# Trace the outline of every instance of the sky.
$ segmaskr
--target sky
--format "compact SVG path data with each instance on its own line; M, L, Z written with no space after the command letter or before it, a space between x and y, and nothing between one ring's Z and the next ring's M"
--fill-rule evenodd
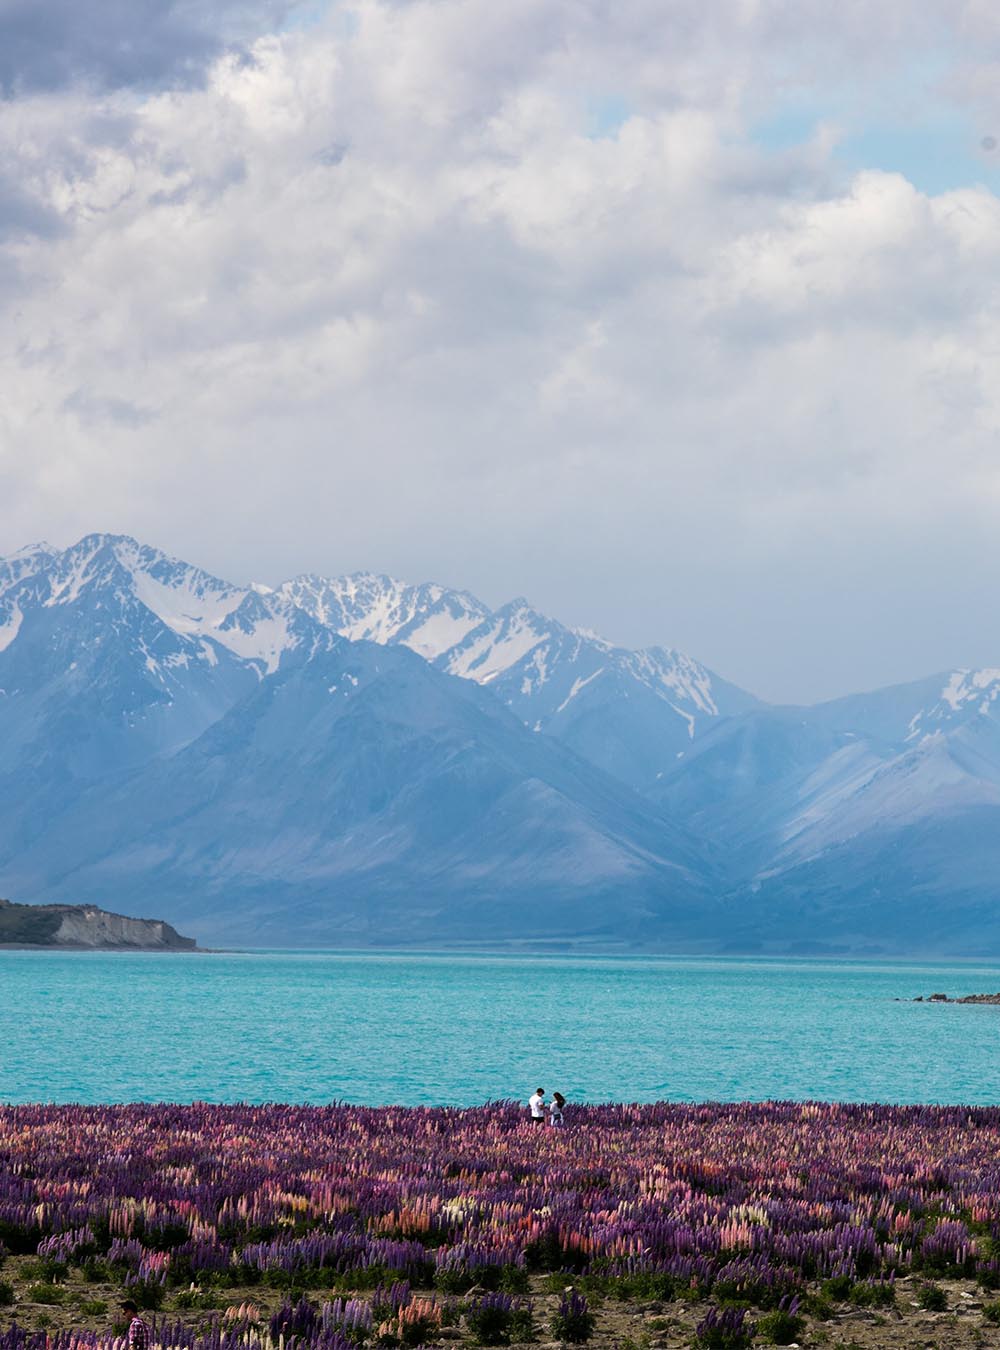
M43 538L62 546L95 529L128 533L238 582L367 569L469 589L494 606L522 594L543 611L627 645L674 645L768 700L808 702L965 666L1000 666L1000 21L987 0L428 0L0 0L0 554Z

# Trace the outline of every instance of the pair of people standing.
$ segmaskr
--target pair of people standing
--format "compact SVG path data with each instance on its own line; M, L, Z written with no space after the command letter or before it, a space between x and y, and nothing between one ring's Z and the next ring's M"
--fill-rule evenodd
M543 1124L545 1119L545 1088L539 1087L529 1099L528 1103L532 1122L537 1125ZM557 1091L552 1094L551 1101L549 1105L549 1125L558 1127L564 1125L563 1110L565 1103L565 1097Z

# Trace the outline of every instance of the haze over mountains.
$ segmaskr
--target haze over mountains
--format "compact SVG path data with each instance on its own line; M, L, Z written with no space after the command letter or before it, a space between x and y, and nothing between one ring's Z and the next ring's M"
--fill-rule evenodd
M683 654L657 647L635 653L559 625L520 599L493 611L468 593L365 574L342 578L298 577L276 588L235 586L125 537L92 535L63 552L40 544L0 561L0 892L18 900L84 902L167 919L205 942L341 943L577 940L707 950L1000 951L1000 670L959 671L806 709L769 708Z

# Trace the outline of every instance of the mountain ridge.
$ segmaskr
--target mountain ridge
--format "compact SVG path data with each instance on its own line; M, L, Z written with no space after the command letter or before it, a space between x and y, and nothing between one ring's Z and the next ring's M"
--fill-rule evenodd
M24 898L127 901L151 888L188 921L213 906L206 931L217 941L261 939L460 940L573 937L644 944L836 944L949 950L1000 940L993 918L1000 859L990 840L1000 833L1000 670L953 671L808 707L770 707L669 646L633 651L551 620L520 597L493 611L469 592L367 572L240 587L125 536L94 534L63 550L36 544L0 561L0 886Z

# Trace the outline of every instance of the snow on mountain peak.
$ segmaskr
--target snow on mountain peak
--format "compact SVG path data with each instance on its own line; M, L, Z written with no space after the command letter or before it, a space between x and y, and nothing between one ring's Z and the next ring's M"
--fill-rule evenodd
M937 727L977 714L987 716L1000 710L1000 669L985 668L978 670L960 669L949 673L936 702L921 708L912 716L907 729L906 740L911 743L919 740Z
M978 671L960 670L952 673L947 684L942 691L940 699L954 711L958 711L970 702L976 700L984 700L987 706L995 700L1000 691L1000 669L983 669Z
M665 691L668 697L675 697L690 704L697 711L708 717L718 717L719 709L713 695L713 682L711 674L704 666L682 653L659 647L655 647L634 653L635 666L656 692Z
M683 654L657 647L632 652L586 630L572 630L543 615L521 596L492 611L473 595L433 583L413 584L366 570L335 578L302 574L274 589L259 583L239 587L124 535L91 534L63 552L34 549L0 562L0 652L17 639L29 606L115 605L133 618L136 651L155 680L169 682L186 663L214 667L224 649L239 661L252 663L260 676L275 672L286 652L302 647L307 653L335 633L349 640L406 646L444 672L487 686L527 725L560 737L575 750L636 786L648 780L709 721L755 703ZM146 631L143 615L155 617L163 627Z
M398 643L409 647L430 661L458 643L489 611L469 593L449 590L432 582L414 586L385 575L360 572L332 579L309 575L299 576L283 584L278 592L324 625L350 640L369 640L385 645Z
M553 626L529 606L526 600L518 598L485 617L482 622L468 632L462 641L445 654L441 663L449 673L487 685L520 662L549 635ZM545 672L538 670L539 683L545 683Z
M283 652L299 643L297 612L287 599L268 593L265 588L240 588L128 536L95 533L86 536L62 552L34 549L0 562L0 584L0 595L28 582L34 600L45 608L73 605L87 597L114 596L121 602L137 603L183 640L193 643L187 658L213 665L218 660L209 643L215 642L243 660L259 663L267 673L276 669ZM21 590L16 613L10 598L0 616L0 641L9 646L19 629L27 596ZM250 597L259 603L233 618Z
M15 585L39 571L57 551L44 542L22 548L5 558L0 558L0 597Z

